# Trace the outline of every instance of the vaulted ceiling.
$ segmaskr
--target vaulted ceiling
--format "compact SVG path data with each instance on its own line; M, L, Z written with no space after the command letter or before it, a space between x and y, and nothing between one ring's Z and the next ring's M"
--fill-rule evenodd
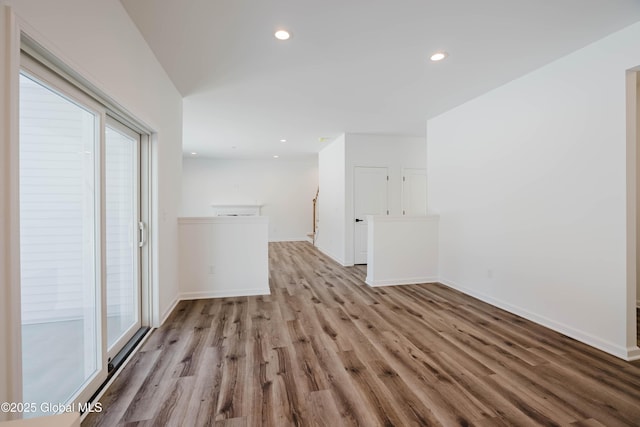
M424 136L427 118L432 117L640 20L640 0L227 0L122 0L122 3L184 99L184 152L207 157L245 157L298 156L318 152L328 140L344 132ZM288 41L278 41L272 34L282 27L293 35ZM450 55L438 63L428 60L431 54L442 49Z

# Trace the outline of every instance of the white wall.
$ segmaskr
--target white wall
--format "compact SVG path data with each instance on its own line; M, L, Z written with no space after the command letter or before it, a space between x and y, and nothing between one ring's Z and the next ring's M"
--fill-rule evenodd
M182 218L179 221L179 246L181 298L188 299L230 297L250 295L266 295L270 294L268 260L268 217L246 217Z
M213 215L212 203L223 204L263 204L261 214L269 217L269 241L305 240L313 228L313 207L312 202L318 187L318 162L316 156L297 159L277 159L255 160L183 158L181 217L204 217Z
M420 284L438 281L438 217L434 215L425 216L369 216L367 220L368 224L367 274L366 283L371 286L380 286L414 284Z
M316 246L323 252L341 264L345 264L345 217L346 213L345 206L345 135L341 135L319 153L318 160L319 195L318 202L318 226L316 240Z
M626 198L625 70L640 65L640 27L638 23L429 121L427 126L429 207L440 215L439 269L442 282L517 313L621 357L635 357L635 313L630 313L626 295L629 286L635 287L635 273L627 274L627 240L626 219L635 209L635 204L628 206Z
M19 0L12 5L20 20L23 30L80 74L118 102L134 116L149 125L156 133L153 139L154 151L153 155L155 184L152 218L155 227L151 242L155 267L153 278L157 291L155 297L155 321L165 315L178 294L177 241L177 220L179 203L181 164L182 99L118 0L91 2L80 0L64 0L53 2L42 0Z
M346 211L345 222L345 265L352 265L354 261L354 206L353 202L354 180L354 168L358 166L371 167L387 167L389 172L389 215L402 215L402 168L426 168L426 138L397 136L358 134L346 134L345 207Z

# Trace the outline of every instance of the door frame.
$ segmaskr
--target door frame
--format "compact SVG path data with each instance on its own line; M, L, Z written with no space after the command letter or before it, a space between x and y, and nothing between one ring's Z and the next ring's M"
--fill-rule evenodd
M626 333L627 349L626 360L640 360L640 347L637 343L638 337L638 308L640 308L640 257L640 66L625 71L626 123L626 148L627 172L626 181L627 221L626 225L627 235L627 291L626 295L627 323Z

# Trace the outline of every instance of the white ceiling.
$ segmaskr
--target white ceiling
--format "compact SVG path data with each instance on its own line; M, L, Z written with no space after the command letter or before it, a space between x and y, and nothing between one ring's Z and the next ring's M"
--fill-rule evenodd
M315 153L325 145L318 138L332 138L344 132L424 136L427 118L432 117L624 27L640 20L640 0L229 0L121 0L126 9L184 98L184 153L195 151L206 157L285 157ZM283 43L272 36L277 28L288 28L293 38ZM450 56L439 64L428 61L429 54L445 49Z

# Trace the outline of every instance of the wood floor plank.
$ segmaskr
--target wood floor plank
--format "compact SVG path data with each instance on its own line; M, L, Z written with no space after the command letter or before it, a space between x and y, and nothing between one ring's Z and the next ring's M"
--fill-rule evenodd
M225 331L226 343L225 348L226 352L219 397L216 420L236 418L243 417L243 405L247 399L245 381L247 374L247 350L248 336L247 301L243 298L239 298L234 301L232 320Z
M334 320L331 311L330 313L331 308L319 307L314 307L315 316L324 334L328 338L330 338L330 344L335 351L349 351L353 349L353 345L349 338Z
M572 426L579 427L606 427L605 425L596 420L592 419L587 419L585 420L577 421L571 424Z
M249 425L247 422L247 418L245 417L237 417L239 418L235 418L220 420L216 421L214 426L217 427L248 427Z
M193 387L195 381L195 377L181 377L172 379L172 383L165 394L158 399L162 404L156 414L154 414L153 421L154 425L171 426L179 426L183 425L185 416L188 409L188 404L191 398Z
M437 283L392 287L369 288L365 283L366 266L342 267L305 242L281 242L269 244L271 295L187 301L180 302L163 326L153 333L102 397L103 412L88 415L82 426L324 426L522 426L535 425L608 426L640 426L640 362L626 362Z
M329 389L341 415L346 424L358 426L376 425L375 421L370 410L367 407L363 396L353 383L341 361L337 353L327 348L325 344L326 340L323 337L311 336L311 344L318 359L320 369L325 372Z
M437 418L429 408L427 403L419 398L403 380L397 372L387 363L381 360L373 360L368 363L373 372L390 392L394 403L409 421L409 424L425 426L435 426L440 424Z
M172 379L176 377L176 373L181 371L181 361L188 343L191 338L192 333L190 324L185 324L187 330L183 331L175 329L174 334L169 336L166 344L161 352L149 374L145 379L135 397L125 412L122 418L122 422L142 421L151 419L159 409L158 404L165 393L173 384ZM189 303L182 306L191 306Z
M310 418L308 421L308 426L321 427L331 426L334 427L339 427L345 425L345 420L341 415L330 391L328 390L320 390L309 393L307 405L309 408L310 414Z
M395 332L384 332L378 340L381 344L380 353L384 356L384 360L398 373L403 380L425 405L427 405L434 414L439 423L446 425L468 424L467 415L455 405L443 398L441 390L437 386L442 383L451 383L450 379L437 370L430 366L426 358L429 352L425 353L405 341Z
M199 426L209 425L215 419L217 406L222 380L222 376L224 360L224 352L222 347L207 347L202 355L202 361L195 376L195 383L193 387L192 397L189 402L184 420L184 425Z
M278 347L273 349L277 358L277 373L275 385L277 405L277 409L279 409L279 415L276 419L276 425L287 425L300 426L304 425L307 418L306 400L302 392L298 391L302 388L297 380L292 363L292 350L288 347Z
M318 362L308 337L298 320L286 322L293 346L297 368L297 378L305 384L305 392L310 393L316 391L325 390L328 386L324 374L318 367Z
M116 381L107 391L103 396L101 400L104 407L102 413L90 413L85 420L86 424L98 426L104 426L113 425L114 420L120 420L138 394L143 383L156 363L161 351L156 349L152 349L148 351L141 351L134 355L133 359L124 367L120 375L126 377L128 381Z
M348 351L338 354L346 371L352 378L356 386L364 396L368 403L367 407L372 410L378 421L378 425L391 426L408 425L405 419L401 417L394 404L391 395L382 388L379 380L377 380L358 358L355 351Z

